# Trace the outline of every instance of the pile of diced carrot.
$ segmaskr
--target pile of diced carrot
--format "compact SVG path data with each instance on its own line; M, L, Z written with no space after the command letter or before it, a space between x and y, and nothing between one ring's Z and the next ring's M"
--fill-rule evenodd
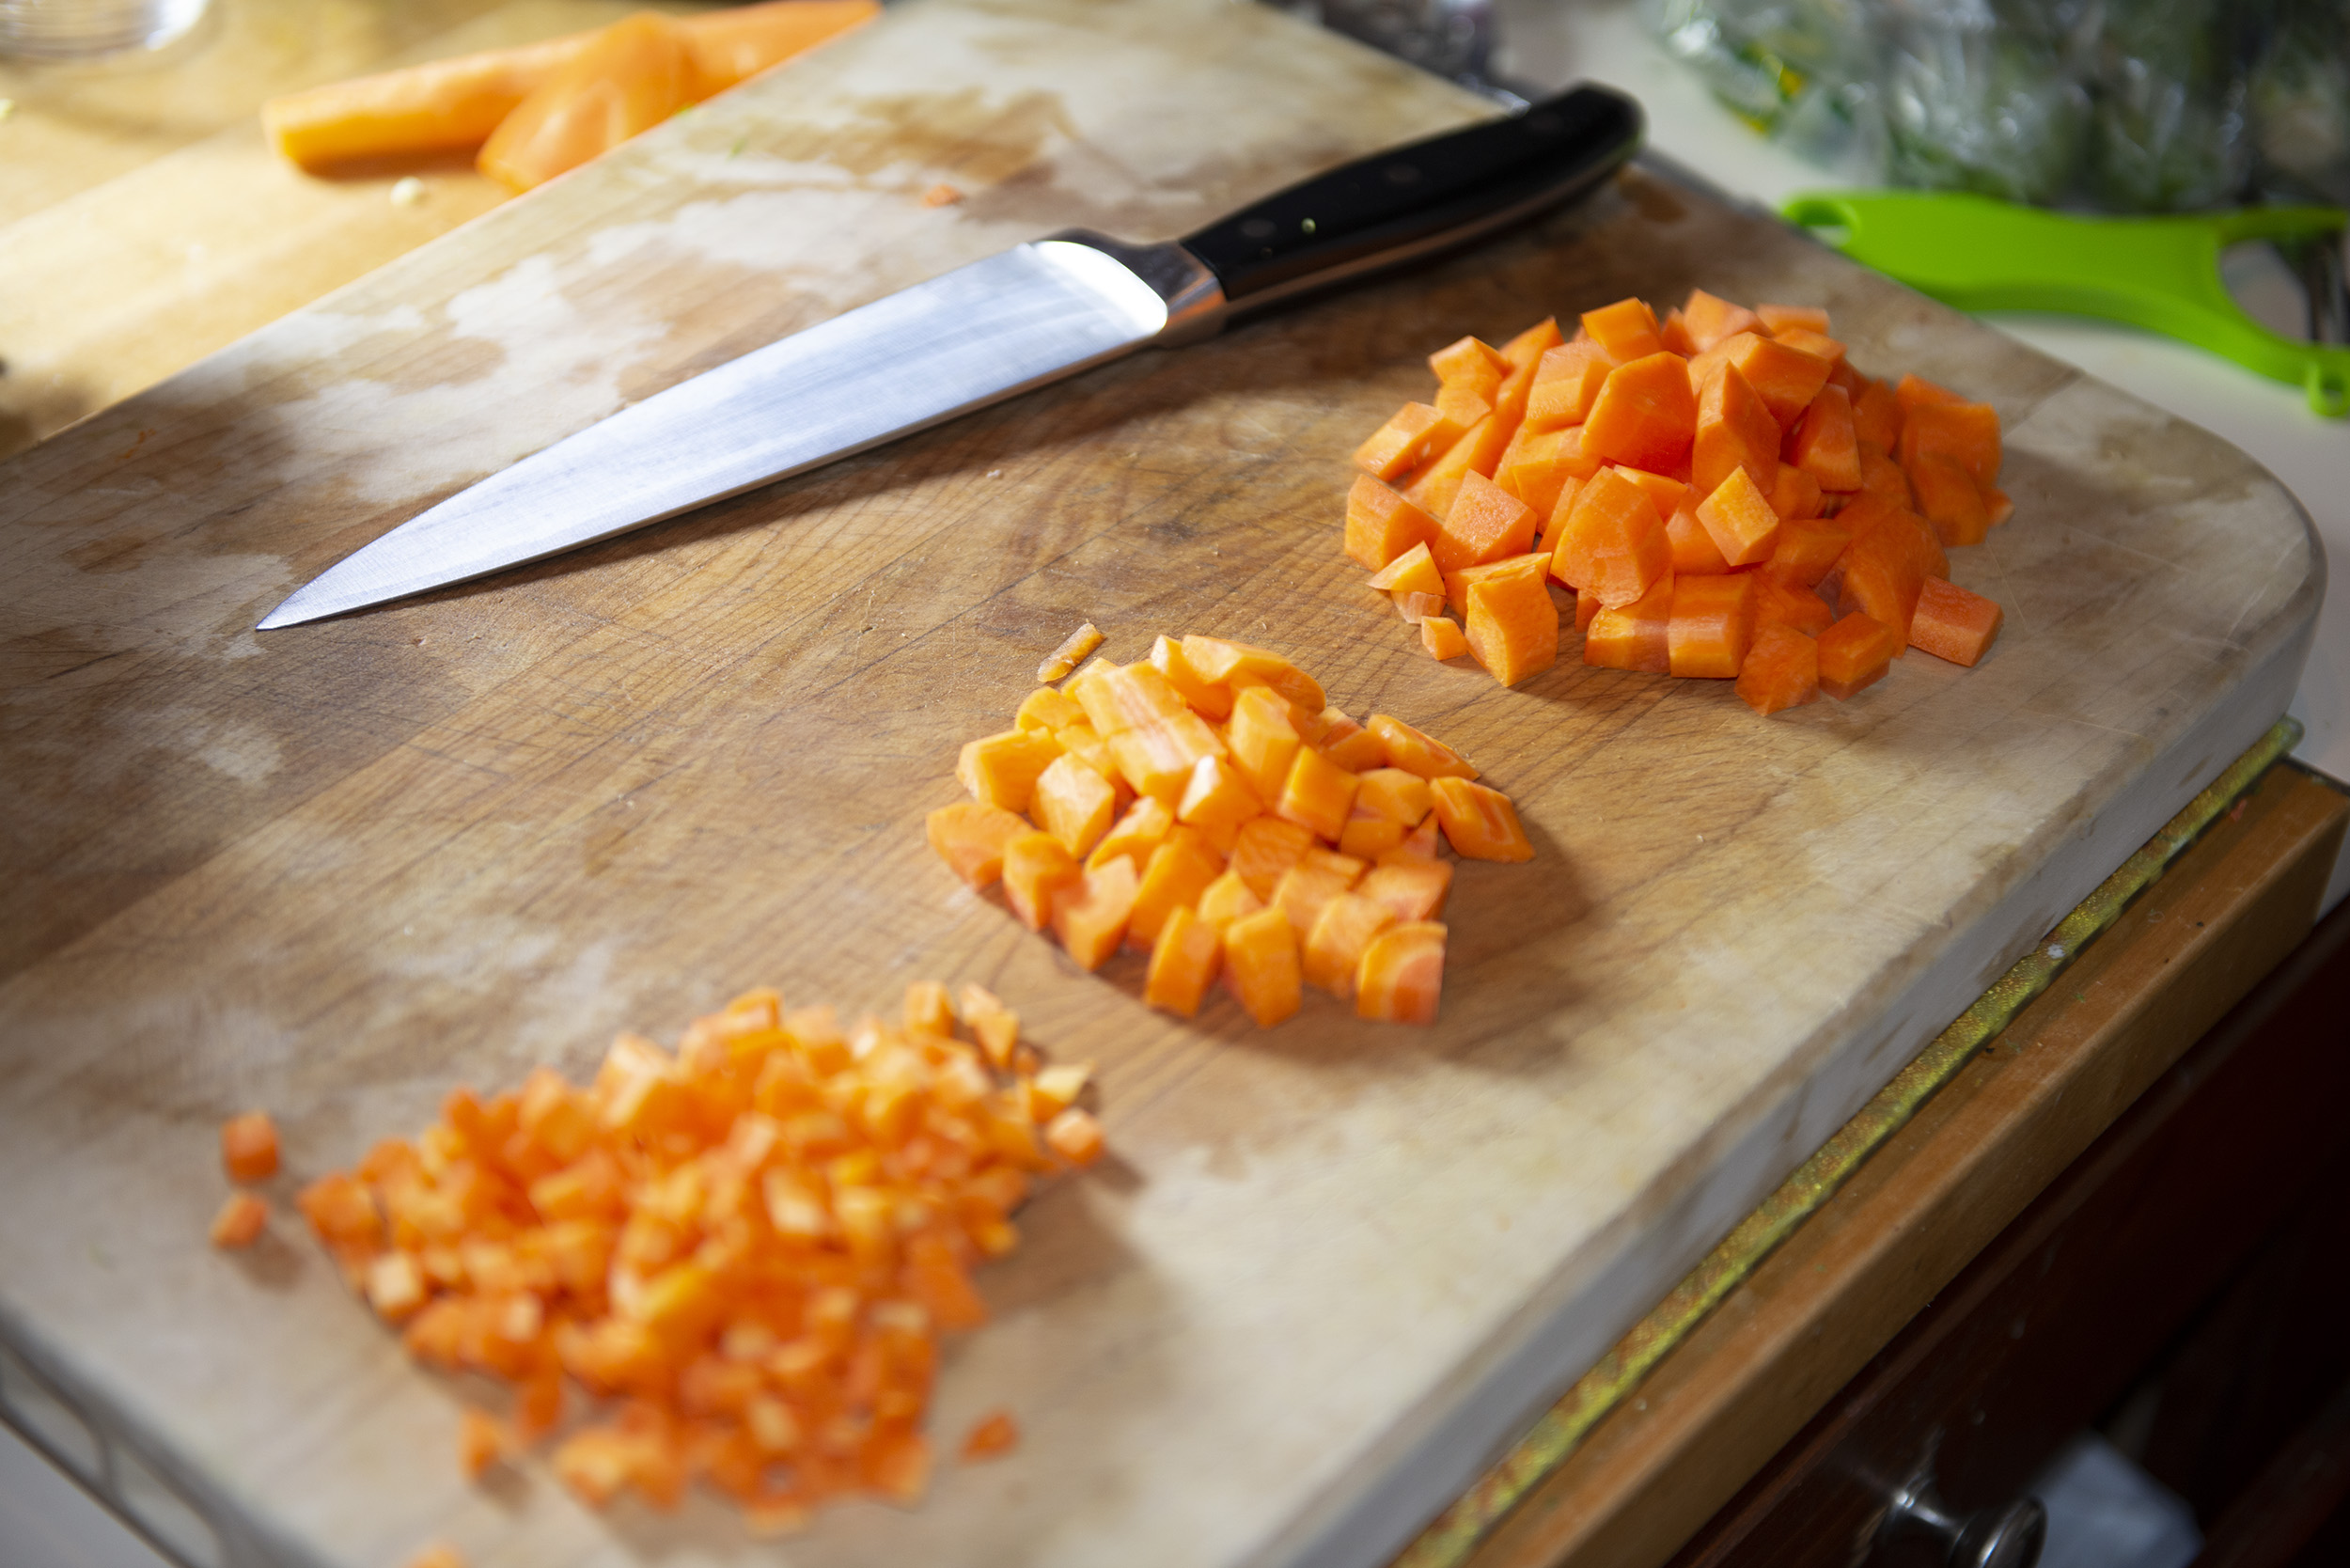
M843 1029L829 1007L787 1010L776 991L752 991L690 1027L674 1051L623 1034L584 1090L541 1067L518 1090L481 1099L461 1087L417 1140L379 1142L357 1167L303 1187L297 1202L352 1284L429 1366L482 1372L515 1386L510 1419L468 1411L458 1438L461 1462L476 1476L562 1421L566 1373L606 1405L557 1444L552 1467L574 1494L599 1507L626 1487L666 1509L698 1475L739 1500L757 1529L790 1530L826 1498L859 1493L909 1502L924 1492L932 1459L922 1429L942 1331L972 1329L987 1317L969 1271L1017 1245L1011 1216L1040 1175L1093 1163L1104 1149L1100 1122L1079 1105L1090 1067L1043 1064L1003 1003L977 985L964 988L958 1011L942 984L910 985L900 1025L867 1017ZM240 1118L223 1131L224 1156L233 1175L261 1172L264 1118ZM1000 1455L1017 1440L1009 1416L982 1419L963 1447L966 1461Z
M408 159L474 151L480 171L516 192L542 183L684 108L879 14L878 0L769 0L681 18L642 11L602 29L528 45L457 57L308 89L271 100L263 107L263 122L279 152L308 171L326 172L364 160Z
M1326 701L1321 685L1283 657L1259 648L1209 636L1158 637L1148 660L1122 666L1097 659L1057 688L1042 685L1019 705L1013 728L966 744L957 772L972 798L929 813L931 845L975 889L1002 881L1010 908L1033 930L1051 927L1073 959L1092 971L1123 945L1150 952L1143 999L1151 1005L1190 1018L1218 977L1261 1027L1295 1013L1307 982L1354 1003L1363 1018L1433 1023L1439 1003L1446 935L1441 915L1453 873L1438 852L1438 833L1463 857L1521 862L1534 854L1512 803L1452 749L1387 714L1359 725Z
M1868 687L1910 646L1971 667L1998 635L2000 607L1950 582L1945 547L1978 543L2013 510L1996 484L2002 458L1998 413L1909 374L1892 384L1859 374L1820 308L1764 305L1750 311L1699 290L1662 321L1637 297L1585 313L1573 342L1547 320L1496 349L1467 337L1431 356L1440 387L1434 403L1409 403L1361 446L1345 523L1345 547L1440 660L1470 654L1501 682L1513 685L1557 662L1562 619L1548 583L1570 588L1586 665L1735 681L1738 695L1762 713Z

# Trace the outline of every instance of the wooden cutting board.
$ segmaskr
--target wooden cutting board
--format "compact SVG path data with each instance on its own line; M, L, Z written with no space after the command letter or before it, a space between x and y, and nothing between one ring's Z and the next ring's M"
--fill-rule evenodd
M1216 0L913 0L872 27L482 218L0 468L7 854L0 935L0 1388L23 1414L29 1370L171 1497L192 1558L374 1567L445 1535L481 1563L1369 1564L1385 1559L1861 1100L2283 709L2307 649L2324 571L2306 522L2280 486L2225 445L1852 266L1771 222L1647 175L1480 252L1182 350L1135 358L872 454L583 554L337 622L257 637L250 625L292 587L435 498L686 374L945 267L1070 224L1159 239L1351 154L1489 113L1478 101L1261 8ZM449 1083L506 1086L540 1061L583 1076L620 1028L669 1034L742 986L883 1010L916 977L989 984L1055 1057L1097 1058L1117 1159L1030 1205L1024 1249L982 1277L997 1320L948 1352L935 1431L1008 1404L1027 1438L1003 1464L945 1470L918 1511L847 1504L788 1544L753 1543L717 1504L587 1513L533 1462L509 1485L467 1487L451 1453L462 1387L412 1370L289 1218L250 1256L208 1251L220 1119L265 1105L285 1129L290 1186L426 1121ZM1590 669L1570 661L1514 690L1425 658L1338 549L1347 451L1396 404L1425 390L1427 351L1635 293L1669 301L1698 283L1734 297L1825 304L1864 369L1914 368L1999 406L2018 517L1953 569L2008 608L2003 640L1971 673L1915 654L1860 698L1758 720L1725 685ZM1389 711L1451 739L1518 801L1540 851L1532 866L1460 868L1444 1019L1426 1031L1361 1024L1325 998L1265 1033L1220 998L1192 1026L1143 1010L1134 957L1089 977L950 877L921 843L962 740L1005 724L1042 653L1088 618L1131 660L1161 631L1225 633L1288 650L1351 712Z

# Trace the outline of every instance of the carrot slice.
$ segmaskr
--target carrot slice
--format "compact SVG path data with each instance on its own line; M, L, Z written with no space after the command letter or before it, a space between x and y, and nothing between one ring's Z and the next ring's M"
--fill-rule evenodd
M1559 530L1550 570L1575 591L1595 593L1604 604L1623 605L1639 599L1671 566L1671 544L1664 522L1650 497L1615 469L1604 469L1577 490L1572 510Z
M1458 777L1434 780L1431 787L1433 809L1446 839L1456 853L1466 858L1515 862L1532 859L1534 852L1512 803L1501 792Z
M1147 1005L1188 1018L1195 1015L1220 965L1222 946L1220 928L1202 919L1190 908L1179 905L1169 910L1152 949L1143 994Z
M1477 777L1480 771L1451 748L1402 721L1386 714L1371 714L1366 727L1381 739L1387 765L1432 781L1444 776Z
M1446 926L1431 921L1416 921L1389 927L1371 941L1360 959L1355 986L1357 1014L1363 1018L1426 1025L1434 1023L1440 1002L1446 935Z
M1513 685L1557 663L1559 638L1559 617L1546 586L1543 557L1529 556L1522 558L1537 564L1532 571L1499 572L1465 586L1465 642L1480 665L1506 687Z
M1104 639L1103 634L1089 620L1075 628L1040 665L1036 677L1040 682L1050 683L1065 677L1100 646Z
M1752 640L1755 614L1755 581L1752 573L1713 576L1676 576L1667 632L1669 674L1684 677L1735 679Z
M1584 331L1606 352L1620 362L1629 362L1663 352L1655 313L1646 303L1633 296L1583 314L1579 321Z
M279 1167L279 1139L273 1121L266 1112L258 1110L235 1116L221 1125L219 1136L224 1165L230 1179L241 1183L258 1182L275 1174Z
M1530 433L1524 429L1496 471L1495 481L1546 519L1557 510L1561 496L1572 484L1591 476L1601 465L1600 461L1583 450L1580 423L1559 429Z
M1863 487L1859 453L1849 397L1842 387L1830 385L1822 387L1799 419L1789 442L1789 457L1795 466L1814 477L1825 492L1851 493Z
M1780 518L1747 470L1734 467L1726 479L1695 508L1695 513L1727 563L1732 568L1758 563L1770 557L1781 525Z
M1841 702L1885 676L1900 645L1893 629L1865 614L1856 612L1845 616L1816 640L1819 689Z
M1020 816L994 806L974 802L960 802L933 810L926 817L926 832L932 848L971 886L983 889L1001 875L1005 849L1010 840L1027 828ZM1105 804L1102 815L1105 825L1108 812Z
M1676 574L1668 571L1642 597L1626 606L1599 608L1586 629L1583 660L1589 666L1667 674L1669 669L1668 628Z
M1609 373L1583 425L1585 449L1603 459L1654 472L1668 472L1688 462L1699 410L1688 362L1674 354L1660 352L1622 364Z
M1213 839L1225 840L1263 809L1261 799L1241 775L1231 758L1212 756L1198 760L1175 811L1179 822L1193 826Z
M877 0L773 0L767 4L742 6L681 20L705 96L744 80L879 15Z
M1758 633L1738 676L1735 688L1737 695L1759 713L1764 715L1816 700L1819 694L1819 647L1814 638L1785 623L1764 625Z
M1234 920L1223 933L1224 977L1228 987L1260 1027L1271 1027L1296 1012L1302 1002L1302 983L1297 939L1289 917L1278 909L1268 908Z
M1923 584L1910 630L1910 645L1935 656L1970 668L1976 665L1997 636L2003 619L2003 611L1997 603L1942 579L1929 577Z
M682 28L657 13L640 12L612 24L540 84L499 124L483 144L476 162L481 172L514 192L525 191L579 165L667 118L696 100L696 65Z
M1357 475L1348 498L1345 527L1346 554L1369 570L1379 572L1412 549L1425 547L1437 534L1436 521L1371 474Z

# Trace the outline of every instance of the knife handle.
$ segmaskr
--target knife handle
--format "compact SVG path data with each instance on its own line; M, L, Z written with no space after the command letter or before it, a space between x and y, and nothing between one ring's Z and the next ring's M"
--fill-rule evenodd
M1643 116L1634 100L1606 88L1585 84L1515 115L1382 151L1281 190L1184 238L1180 243L1214 273L1230 308L1236 314L1461 244L1590 191L1639 146Z

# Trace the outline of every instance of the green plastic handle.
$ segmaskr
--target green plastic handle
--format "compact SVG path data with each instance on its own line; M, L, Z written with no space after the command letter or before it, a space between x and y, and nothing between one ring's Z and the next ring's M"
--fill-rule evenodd
M2099 317L2161 332L2216 352L2274 380L2303 385L2312 410L2332 418L2350 414L2350 349L2284 338L2248 316L2229 294L2218 271L2221 249L2241 241L2307 239L2340 232L2350 219L2342 210L2323 207L2257 207L2221 214L2150 217L2079 217L1958 192L1832 191L1797 195L1781 209L1788 220L1810 229L1842 229L1839 249L1856 259L1964 310L2030 309Z

